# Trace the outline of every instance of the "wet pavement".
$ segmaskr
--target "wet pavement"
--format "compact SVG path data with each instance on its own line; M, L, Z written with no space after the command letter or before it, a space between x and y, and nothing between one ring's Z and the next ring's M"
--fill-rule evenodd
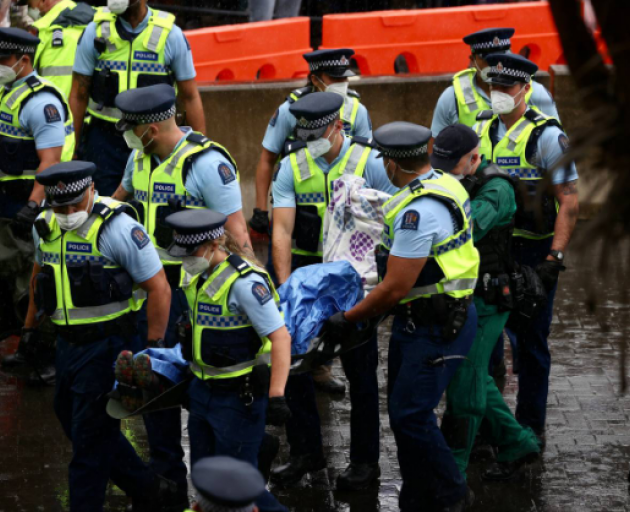
M548 411L547 446L540 461L526 469L518 480L507 483L483 483L479 476L489 461L473 462L468 481L478 497L472 511L502 512L617 511L630 510L627 475L630 464L630 395L620 395L620 340L626 340L629 303L617 285L621 278L610 279L610 291L599 293L597 315L586 308L588 263L570 261L571 268L563 274L557 299L551 341L553 362ZM20 380L6 373L0 373L0 512L65 511L68 503L67 465L71 455L70 444L64 436L52 410L53 389L26 388ZM385 390L388 327L381 327L379 380L381 384L381 415L382 433L380 485L358 494L334 491L335 478L349 463L349 401L321 395L319 401L329 468L304 479L298 487L287 490L272 489L286 505L296 512L350 511L355 512L396 511L400 482L395 445L387 417ZM146 457L148 447L141 420L134 419L123 422L124 431L139 452ZM117 488L108 489L108 511L123 511L127 500ZM508 375L505 382L505 395L510 406L515 406L516 379L509 360ZM0 343L0 355L15 351L15 339ZM334 367L337 376L343 373L337 361ZM278 462L286 459L287 453L283 449ZM598 281L599 288L605 289L607 285Z

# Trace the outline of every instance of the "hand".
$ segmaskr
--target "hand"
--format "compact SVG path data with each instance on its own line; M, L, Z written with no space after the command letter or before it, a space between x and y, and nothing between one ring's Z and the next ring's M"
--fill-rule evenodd
M147 343L147 348L165 348L165 344L163 338L158 338L160 339L149 339Z
M34 201L29 201L26 205L19 210L15 217L15 223L20 226L20 231L27 232L31 230L34 223L36 219L40 212L40 208L38 204Z
M564 271L566 268L559 262L555 260L546 260L538 265L535 269L543 284L548 294L551 291L557 283L560 271Z
M23 328L20 341L20 348L23 352L25 357L28 361L33 361L37 354L40 343L39 344L40 339L39 334L36 329L28 328Z
M268 402L266 423L269 425L278 426L283 426L291 416L291 412L287 404L285 396L271 397Z
M348 321L345 317L344 312L340 311L331 316L326 322L324 327L333 340L338 344L342 344L346 339L356 331L356 325Z
M249 222L249 226L255 231L261 234L268 235L269 233L269 221L268 212L255 208L253 215Z
M24 5L22 6L12 6L10 10L10 18L11 26L22 29L27 30L33 25L34 21L28 14L28 5Z

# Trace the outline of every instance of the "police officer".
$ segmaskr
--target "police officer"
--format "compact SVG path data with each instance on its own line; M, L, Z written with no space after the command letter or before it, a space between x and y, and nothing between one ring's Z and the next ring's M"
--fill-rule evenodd
M479 112L490 108L491 101L489 86L486 81L489 68L486 58L490 53L500 54L508 54L511 47L511 38L516 30L512 28L489 28L474 33L464 37L463 41L471 47L470 67L455 74L453 78L453 85L447 88L440 97L435 108L431 129L434 139L447 126L458 123L471 127L476 123L476 117ZM532 85L525 98L527 103L549 116L559 118L554 102L550 94L542 84L532 81Z
M32 63L39 39L23 30L14 28L0 28L0 84L3 85L0 101L0 218L13 219L15 230L23 235L29 236L34 221L40 210L40 204L44 197L43 187L35 182L35 175L53 164L71 159L74 148L72 117L67 103L61 91L51 83L39 77L33 70ZM3 316L9 311L13 311L13 293L15 282L2 282L4 300L8 301L6 305L2 305ZM19 351L3 360L3 366L13 366L25 363L23 351L18 347Z
M46 200L50 208L41 213L36 222L34 231L36 254L29 307L25 327L30 342L35 341L37 325L45 315L51 319L57 333L57 380L54 402L55 412L67 436L72 442L73 456L69 466L70 511L102 511L109 478L134 500L134 510L152 509L172 495L171 485L152 474L142 462L120 430L120 423L107 415L103 396L112 389L114 378L113 366L117 354L124 349L140 349L135 316L148 294L149 336L154 339L164 337L170 300L170 291L158 254L143 227L125 213L125 206L109 198L97 195L92 179L96 169L93 163L74 161L52 166L38 174L37 181L45 188ZM29 342L24 350L31 350Z
M191 335L183 344L185 357L191 361L191 370L195 376L189 388L189 432L192 464L210 455L228 455L255 465L265 430L266 410L269 404L268 421L273 424L281 424L289 413L283 394L290 366L290 337L278 307L279 299L269 275L255 260L248 255L225 228L227 216L207 209L179 211L167 217L166 222L175 230L173 242L168 251L172 257L181 258L185 273L184 288L190 309ZM269 492L265 491L256 502L261 511L287 511Z
M367 187L390 193L398 191L388 179L380 161L376 159L376 152L363 140L352 139L344 134L343 123L338 112L344 100L338 95L331 93L312 93L291 105L290 112L297 120L295 135L297 140L288 146L288 155L281 162L273 183L274 226L272 238L274 266L279 283L283 283L294 269L322 261L323 222L332 181L346 174L364 177ZM377 367L377 341L375 335L370 342L342 356L341 360L350 385L352 409L351 416L351 464L336 482L339 488L356 489L365 487L379 476L379 429ZM325 467L319 417L316 405L312 379L308 373L290 377L287 396L293 415L287 424L287 438L292 450L289 464L275 469L272 473L272 480L286 485L300 480L305 473Z
M95 182L102 194L112 195L121 180L129 152L121 135L115 128L115 123L122 117L114 103L116 95L129 89L140 88L161 83L177 84L178 95L186 111L187 121L195 131L205 132L205 122L202 104L194 79L196 75L189 45L181 29L174 24L175 15L147 8L146 0L108 0L108 7L98 12L86 29L78 47L73 69L73 82L70 97L70 104L74 115L77 141L84 131L80 149L82 158L96 163L98 170ZM90 124L83 127L86 108L91 116Z
M487 418L492 445L498 447L498 463L482 476L487 479L506 480L518 475L518 469L526 462L536 458L539 448L536 436L530 428L521 426L515 419L493 379L486 371L496 340L504 329L512 303L509 275L514 271L511 253L513 219L517 209L514 178L495 164L491 164L479 154L479 139L472 129L459 123L443 129L435 140L430 160L433 167L456 177L470 193L474 242L480 254L479 280L475 289L474 301L478 314L477 333L472 347L447 389L447 407L441 426L445 438L464 477L473 445L482 420Z
M180 288L181 260L170 257L166 251L172 240L172 230L163 220L171 213L186 208L211 208L227 216L227 227L245 250L252 251L242 210L241 194L235 161L224 147L188 127L180 128L175 121L175 89L166 83L127 91L118 95L115 103L124 118L117 125L132 152L129 157L122 182L113 198L124 201L133 197L132 203L140 214L143 225L160 254L172 292L171 311L164 345L172 348L176 343L176 321L187 309L186 300ZM151 450L152 467L160 474L179 483L182 502L187 500L186 466L183 460L184 454L181 445L181 413L179 409L171 409L144 416ZM145 324L141 313L141 332Z
M257 512L258 510L254 502L265 492L265 483L261 474L250 463L224 456L202 458L194 466L191 472L193 484L198 493L196 503L192 509L197 512L214 512L218 510L226 512Z
M522 424L530 427L540 436L544 435L550 366L550 355L547 340L551 326L553 304L559 272L564 269L564 253L574 230L578 215L577 172L573 163L555 168L569 148L569 142L557 119L545 115L529 107L524 100L532 86L531 77L538 69L534 63L520 56L509 54L497 54L486 57L491 68L488 74L492 95L492 110L478 114L478 123L474 128L481 141L480 153L510 174L519 178L524 190L523 209L516 212L513 242L513 256L518 263L535 268L548 292L548 305L530 325L527 333L516 336L517 354L519 365L519 387L517 399L516 418Z
M383 243L377 256L382 282L362 301L349 311L337 313L330 318L328 326L342 344L358 323L393 310L394 316L388 363L388 402L391 427L394 432L403 482L399 502L401 511L434 510L461 511L469 499L465 482L437 424L434 410L448 384L473 343L478 318L471 299L477 279L479 256L472 242L472 224L468 194L456 179L431 168L427 151L431 133L427 128L404 122L393 122L377 129L373 138L382 152L384 166L393 184L401 190L384 204L384 220Z
M38 74L56 85L64 93L65 97L69 98L72 82L72 70L79 40L86 26L93 20L95 12L93 8L85 3L76 3L72 0L45 0L37 2L36 13L41 16L33 22L32 31L41 39L35 58L34 66Z

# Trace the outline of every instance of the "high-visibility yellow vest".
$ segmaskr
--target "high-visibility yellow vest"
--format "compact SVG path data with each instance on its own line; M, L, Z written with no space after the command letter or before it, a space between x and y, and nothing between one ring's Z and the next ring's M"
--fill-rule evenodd
M384 228L381 249L387 253L391 250L395 236L394 225L397 214L411 202L420 197L430 197L447 204L452 215L456 216L458 228L455 233L441 242L432 246L428 261L414 286L405 298L400 301L401 305L416 299L438 294L445 294L455 298L461 298L471 295L474 291L478 275L479 261L479 254L473 243L470 201L468 194L459 182L447 174L434 170L441 176L437 179L415 180L401 190L383 205L384 219Z
M33 74L20 85L11 89L2 89L0 103L0 181L20 179L27 179L34 180L40 163L36 148L33 134L20 125L19 118L22 107L37 93L41 91L50 92L57 96L63 105L66 118L65 125L65 140L61 157L62 162L72 160L75 143L73 120L69 105L62 92L53 84Z
M60 229L52 209L48 209L41 213L36 224L40 238L39 248L42 254L42 272L36 277L35 294L38 309L45 312L56 325L67 326L91 324L113 320L130 312L139 310L147 293L134 283L127 271L114 262L108 260L98 249L98 240L103 227L117 215L122 214L127 206L106 197L98 197L95 202L93 209L86 222L76 230L64 232ZM45 220L43 225L39 219Z
M189 304L193 331L193 360L191 367L194 374L202 380L231 378L240 376L251 372L253 367L259 364L271 364L271 342L268 337L260 337L254 329L247 315L232 313L229 309L229 296L232 285L240 278L254 272L264 277L275 302L279 307L280 299L267 272L263 269L254 266L236 255L231 255L216 268L205 281L200 284L201 275L191 276L186 273L183 287Z
M340 109L340 118L344 125L344 131L347 136L354 136L356 121L360 103L360 96L355 90L348 89L348 92ZM315 92L313 87L309 86L292 91L287 99L289 103L293 103L310 93Z
M148 25L132 42L122 38L118 32L116 25L117 16L104 8L95 14L94 21L97 25L95 45L100 54L94 72L88 110L96 118L112 122L118 121L122 116L120 110L115 107L114 100L118 94L127 90L163 83L174 84L174 78L171 70L165 63L165 47L167 38L175 22L175 15L163 11L151 10Z

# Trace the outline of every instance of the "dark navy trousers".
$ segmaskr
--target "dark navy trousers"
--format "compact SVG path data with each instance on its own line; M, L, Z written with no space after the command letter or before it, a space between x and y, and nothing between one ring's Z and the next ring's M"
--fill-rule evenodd
M451 451L438 427L434 410L463 359L452 359L439 364L430 363L446 356L466 356L474 341L477 325L477 315L474 303L469 307L467 320L459 335L453 342L447 342L441 336L439 326L417 327L405 318L398 316L394 318L388 361L388 411L397 446L400 469L403 482L399 500L400 509L404 512L413 512L451 506L466 494L466 483L457 466Z

